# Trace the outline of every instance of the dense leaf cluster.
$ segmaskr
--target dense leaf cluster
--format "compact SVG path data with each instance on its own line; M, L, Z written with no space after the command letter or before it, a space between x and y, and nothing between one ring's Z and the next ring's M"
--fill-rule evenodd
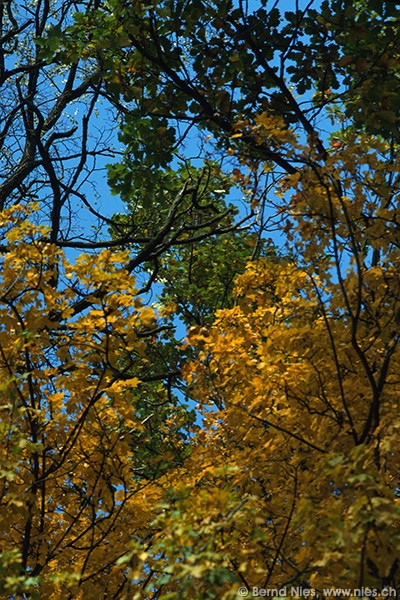
M0 591L8 598L152 598L237 598L238 587L281 588L292 585L313 589L399 586L399 509L399 258L400 12L396 2L383 0L237 1L42 0L22 3L11 0L0 3L0 272Z

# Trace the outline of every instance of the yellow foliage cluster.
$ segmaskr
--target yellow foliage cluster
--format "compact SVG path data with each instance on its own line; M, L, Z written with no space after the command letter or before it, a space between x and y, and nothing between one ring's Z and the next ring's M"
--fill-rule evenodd
M210 589L219 598L236 598L240 583L248 589L282 588L293 583L323 594L323 588L368 588L379 590L398 581L398 557L400 553L400 507L399 496L400 302L397 210L395 204L399 181L391 175L398 167L392 158L385 173L385 144L362 137L345 142L321 165L313 164L281 181L283 199L288 201L282 214L293 223L292 245L301 259L275 258L252 262L236 282L236 306L216 313L213 327L192 327L188 341L199 349L199 359L186 367L185 375L198 400L203 422L183 471L169 477L176 492L157 519L158 531L143 563L164 574L163 589L177 597L206 597Z
M195 374L199 397L223 403L223 412L205 412L209 431L204 442L213 457L213 466L219 460L237 470L231 477L233 487L256 508L257 519L251 520L241 540L253 562L246 570L248 587L283 587L287 581L299 579L316 590L325 587L355 587L359 581L374 588L381 587L390 574L400 549L400 507L397 502L399 460L397 448L399 382L399 352L390 341L390 331L384 336L375 336L370 323L361 323L354 344L352 327L345 316L346 306L336 306L332 314L322 302L318 282L292 263L262 262L250 265L237 284L238 301L236 308L218 313L215 325L201 340L204 350ZM388 297L392 300L391 312L400 308L397 277L391 276L397 293L389 296L376 270L368 274L363 299L376 309L369 317L376 327L383 327L382 305ZM235 548L229 551L232 559L243 554ZM376 296L381 288L384 293L379 302ZM390 276L386 272L386 284L390 287Z
M1 258L0 303L0 436L1 491L0 496L0 533L3 556L1 571L1 593L8 597L33 585L41 598L100 598L107 594L113 597L125 580L124 567L117 564L135 532L138 536L148 521L150 507L160 498L157 489L147 490L135 480L132 464L134 450L126 431L135 432L143 429L135 410L134 393L141 381L126 368L126 356L138 372L148 341L139 333L154 323L155 315L151 309L141 307L133 277L120 266L126 262L126 252L103 251L96 256L82 256L72 266L55 247L43 241L45 230L29 223L22 211L15 209L7 214L3 211L4 226L14 225L3 235L8 248ZM12 553L13 564L7 557Z
M135 408L143 389L140 377L149 361L149 340L157 320L152 308L141 305L133 278L125 268L128 253L109 251L79 257L74 266L44 238L47 230L33 226L18 208L3 214L0 296L1 449L0 534L4 550L1 563L2 593L13 595L32 587L44 598L235 598L239 587L280 588L293 583L320 591L327 587L380 589L396 581L400 548L399 464L400 332L399 236L395 205L399 184L392 157L385 173L385 145L362 138L345 140L321 165L315 162L281 180L282 216L290 222L291 255L253 261L236 281L234 307L216 312L213 327L191 327L188 343L197 347L198 359L185 367L185 378L197 400L201 426L193 428L190 451L179 465L173 465L166 443L157 460L170 465L153 478L138 477L133 465L141 454L144 422ZM165 419L159 429L167 439L170 425L176 431L179 415ZM259 125L277 132L278 124L263 117Z

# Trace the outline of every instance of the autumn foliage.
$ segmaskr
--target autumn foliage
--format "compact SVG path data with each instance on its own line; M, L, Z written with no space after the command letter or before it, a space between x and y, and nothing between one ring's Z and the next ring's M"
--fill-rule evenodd
M395 2L326 0L316 3L247 2L143 2L54 0L23 5L10 1L0 9L0 87L6 100L0 107L0 593L3 598L43 600L233 599L257 589L306 589L323 597L325 589L400 590L400 315L399 12ZM110 197L98 172L106 173Z
M203 417L203 429L197 436L178 491L162 521L169 533L160 544L170 561L168 569L179 582L178 597L209 597L209 589L219 589L219 597L234 597L240 581L248 588L283 588L289 581L321 592L325 588L343 588L396 586L400 545L398 483L399 313L400 308L398 235L391 200L398 192L398 180L390 176L399 166L385 162L386 145L363 137L351 140L329 156L326 165L288 177L280 184L288 198L287 214L292 221L294 257L265 259L250 263L235 285L235 307L217 312L212 328L192 328L189 340L200 349L199 361L186 367L186 377L194 387ZM156 558L161 548L156 543L152 556L159 568L165 559ZM178 529L183 548L177 557L175 537ZM377 188L380 192L366 205L365 196ZM368 153L362 154L363 144L368 144Z
M74 597L100 597L103 593L116 594L124 584L123 569L116 564L123 553L133 528L138 532L149 506L144 502L146 485L135 481L134 459L129 432L144 429L132 398L141 380L129 373L145 360L148 332L154 325L154 312L137 300L135 282L121 266L126 260L124 253L105 251L95 256L82 255L72 267L55 246L44 241L47 229L32 225L23 209L17 207L2 214L2 240L8 250L2 256L1 275L1 437L2 486L1 491L3 554L2 561L2 593L6 595L38 588L39 598L63 597L79 583L79 592ZM157 493L149 490L146 503L155 504ZM55 291L55 280L59 280L63 292Z

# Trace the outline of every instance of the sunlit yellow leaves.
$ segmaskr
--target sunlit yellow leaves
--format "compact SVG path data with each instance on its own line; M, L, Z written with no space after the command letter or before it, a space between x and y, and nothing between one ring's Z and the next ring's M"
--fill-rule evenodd
M119 398L121 394L128 392L136 388L140 383L140 379L136 377L132 378L126 380L113 382L109 387L105 388L104 392L112 398Z
M39 590L43 597L61 597L66 583L73 597L99 597L105 593L117 598L121 577L140 584L149 596L158 577L167 594L182 593L194 598L210 584L221 598L232 599L242 573L251 586L266 587L304 578L315 587L334 584L350 587L363 571L366 584L375 587L392 572L392 557L400 554L399 454L399 325L400 303L396 156L387 166L386 143L353 133L332 142L324 160L318 150L320 140L311 135L302 150L282 119L266 112L260 115L253 133L262 144L286 146L299 153L298 170L277 182L280 226L289 241L287 256L256 260L236 280L233 308L216 311L212 327L200 323L189 328L186 350L195 344L198 358L182 370L195 399L201 428L184 431L183 409L175 408L159 419L171 389L154 386L149 411L145 382L153 380L151 342L159 330L159 317L173 315L176 305L148 307L138 296L135 280L126 269L129 253L105 250L96 255L81 255L73 266L45 238L48 230L34 227L20 210L5 218L2 237L8 251L1 256L0 304L0 392L1 480L0 525L4 545L14 551L28 544L27 570L40 572ZM251 125L245 121L236 123L231 138L241 144ZM238 168L231 174L238 185L249 186L251 178ZM198 265L202 256L194 250Z
M143 419L137 417L135 399L140 398L138 374L146 364L147 331L156 323L155 312L138 300L134 278L123 268L128 259L128 252L103 251L97 256L81 255L72 266L57 248L45 241L47 229L33 226L20 208L3 215L4 240L9 250L1 256L0 305L0 375L4 384L1 389L0 433L1 439L0 463L1 477L0 527L2 532L2 547L14 551L25 545L36 550L28 552L26 569L40 571L40 577L34 584L45 598L63 598L67 587L75 597L81 596L77 589L81 573L85 572L91 584L83 585L83 597L97 597L104 588L117 590L121 573L110 568L127 548L133 529L146 528L153 518L152 508L158 493L150 492L153 503L148 506L140 506L143 500L135 497L140 488L132 468L140 445L134 446L132 436L144 432ZM159 452L159 460L169 460L170 455L166 448L165 456ZM164 435L168 435L170 424L166 423Z
M154 321L155 317L154 312L150 307L145 307L140 310L140 320L143 325L150 325L155 322Z
M192 328L189 339L201 348L199 360L185 371L203 409L205 430L199 440L201 451L196 453L197 485L211 485L206 478L218 477L216 485L227 485L227 479L216 476L221 463L240 467L232 476L236 489L253 495L264 520L260 528L267 544L281 539L281 558L287 561L284 577L295 577L297 572L307 571L314 586L349 586L361 569L360 556L365 556L377 570L365 573L365 584L375 587L393 568L392 551L396 556L400 546L400 515L396 501L399 462L395 445L398 441L398 426L391 423L399 408L399 361L397 323L400 306L397 251L385 257L386 246L381 242L381 263L367 267L367 253L355 254L340 274L341 280L324 282L324 264L315 262L302 269L290 260L266 260L251 264L237 280L235 308L217 312L214 326L208 329ZM259 531L252 522L245 534L246 546L251 559L248 568L255 586L257 581L257 563L268 569L270 564L253 546ZM341 224L343 236L350 220L359 218L361 209L347 196L339 199L334 211L348 211ZM282 573L278 562L270 573L269 586L279 586ZM373 414L379 385L380 428ZM300 224L298 230L306 243L311 242L311 234ZM210 412L212 401L220 409ZM296 565L292 573L288 565Z
M396 208L392 201L399 192L399 181L389 175L399 168L397 153L388 161L389 149L385 141L366 135L347 132L345 136L339 136L340 144L332 143L332 147L322 163L314 163L319 160L306 145L303 150L305 164L294 174L282 178L275 192L281 200L280 210L286 223L282 228L287 234L290 246L294 245L305 261L313 264L325 256L324 271L331 271L333 262L337 263L340 257L354 257L354 244L358 244L358 252L367 245L385 254L391 251L392 244L399 245L399 235L396 220Z
M268 112L264 112L256 117L256 121L260 127L260 136L266 136L277 140L282 144L288 143L295 147L296 145L296 136L291 130L287 128L285 121L282 117L276 114L272 114Z

